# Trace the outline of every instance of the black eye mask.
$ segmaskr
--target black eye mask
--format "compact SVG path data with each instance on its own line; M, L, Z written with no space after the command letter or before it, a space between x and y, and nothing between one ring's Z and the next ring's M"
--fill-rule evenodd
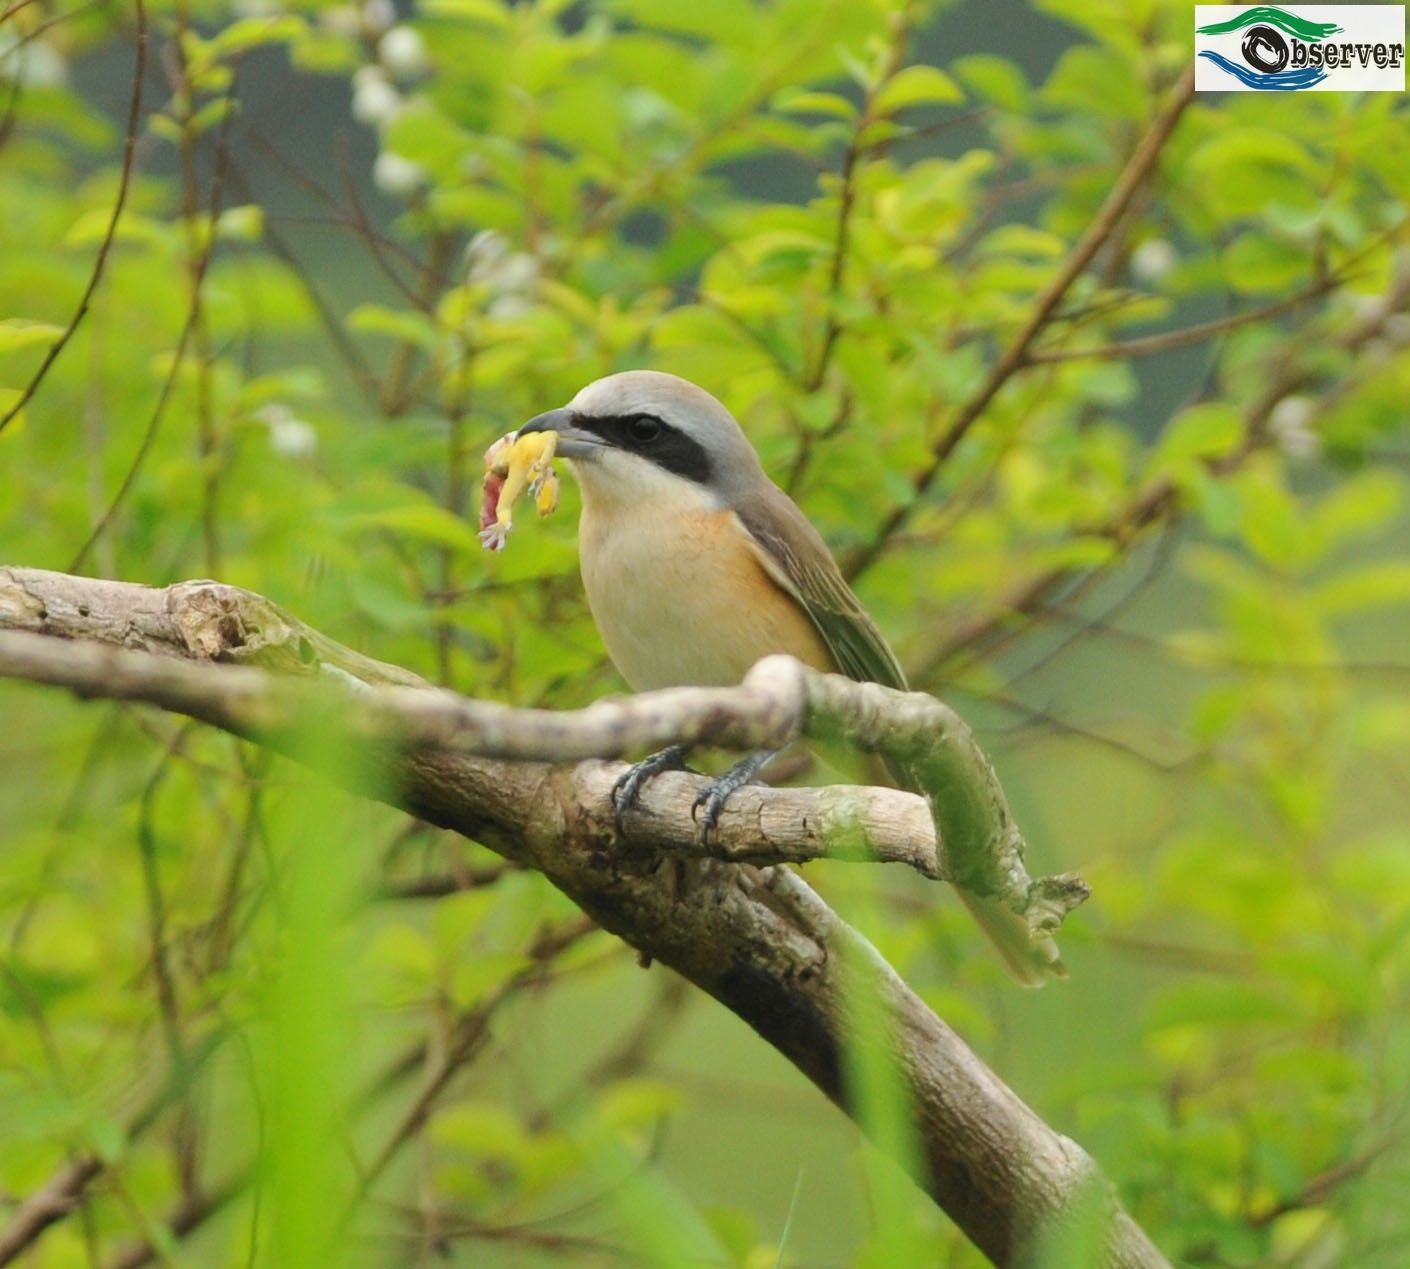
M713 469L707 451L699 442L680 429L652 414L637 412L611 416L596 416L573 413L573 427L594 435L613 448L636 454L681 477L702 484L710 484Z

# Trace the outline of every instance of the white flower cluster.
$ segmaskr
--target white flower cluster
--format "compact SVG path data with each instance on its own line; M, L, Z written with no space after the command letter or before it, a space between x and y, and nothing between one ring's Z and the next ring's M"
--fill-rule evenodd
M338 34L359 38L376 39L397 22L397 14L393 0L363 0L356 4L333 6L322 10L320 15L322 23L330 30Z
M0 29L0 81L9 81L24 89L58 88L66 86L69 80L69 66L63 54L52 45L37 35L23 40L17 31Z
M375 42L377 61L357 69L352 78L351 114L358 121L382 133L407 108L403 84L429 71L431 63L424 39L417 29L397 22L397 14L391 0L363 0L357 7L343 6L324 11L324 22L333 30ZM411 194L425 182L427 176L421 165L386 148L385 140L373 168L373 183L384 193L397 197Z
M1315 410L1314 401L1307 396L1294 394L1286 397L1277 403L1268 418L1268 427L1279 449L1290 459L1305 461L1316 457L1321 447L1320 439L1313 426Z
M270 449L282 457L294 459L306 459L312 457L317 448L317 433L311 424L297 417L289 407L281 403L269 403L255 412L255 417L267 426Z
M505 236L495 230L485 230L475 235L465 249L466 280L473 286L483 288L488 298L484 311L491 317L513 318L529 310L539 279L540 271L538 259L526 253L512 250Z
M1139 244L1131 254L1130 267L1133 274L1138 280L1151 284L1159 283L1166 278L1179 262L1178 252L1168 240L1160 238L1149 238Z

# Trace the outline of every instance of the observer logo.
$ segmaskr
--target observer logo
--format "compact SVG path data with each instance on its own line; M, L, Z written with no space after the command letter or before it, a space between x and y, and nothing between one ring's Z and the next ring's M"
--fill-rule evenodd
M1294 9L1269 6L1200 5L1195 7L1196 91L1405 91L1405 5L1299 5Z

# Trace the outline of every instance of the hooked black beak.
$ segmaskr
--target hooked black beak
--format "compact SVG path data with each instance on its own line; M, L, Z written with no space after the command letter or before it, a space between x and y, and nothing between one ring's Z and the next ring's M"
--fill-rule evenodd
M575 416L569 408L563 407L537 415L518 429L518 435L529 433L553 431L558 433L557 454L569 459L586 457L602 447L602 440L593 433L575 426Z

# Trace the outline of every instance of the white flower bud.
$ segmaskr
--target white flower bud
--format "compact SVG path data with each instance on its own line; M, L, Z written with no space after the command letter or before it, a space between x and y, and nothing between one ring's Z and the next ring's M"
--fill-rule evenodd
M363 0L361 7L361 17L364 28L374 34L379 34L392 26L397 21L397 14L393 0Z
M378 155L373 166L373 180L376 187L384 193L393 196L407 195L426 181L426 173L421 164L390 151L385 150Z
M523 316L531 311L532 306L523 296L512 294L507 294L498 297L491 301L487 307L486 312L491 317L503 320L512 320Z
M1173 245L1166 239L1152 238L1141 243L1132 253L1130 260L1131 271L1137 279L1152 284L1160 282L1174 269L1178 262L1178 255Z
M474 235L465 248L464 257L468 280L472 282L485 282L509 255L508 242L500 232L493 230L482 230Z
M12 81L25 88L54 88L66 86L69 81L69 66L60 52L41 38L32 38L23 44L8 32L0 33L0 81Z
M317 433L309 423L296 417L288 407L280 403L270 403L256 412L256 416L267 425L270 448L280 456L293 459L304 459L312 457L317 448Z
M521 294L532 290L538 281L539 269L537 261L527 253L517 252L508 256L495 272L492 285L498 292Z
M380 67L368 66L359 69L353 76L353 94L351 113L358 121L374 127L381 127L393 120L403 107L402 98Z
M1309 397L1302 395L1291 395L1278 402L1269 415L1268 427L1282 452L1290 458L1297 460L1305 460L1315 457L1320 449L1320 439L1312 427L1316 404Z
M424 40L419 31L406 25L396 25L385 32L378 44L378 55L381 62L394 77L401 78L414 77L427 71L430 65Z

